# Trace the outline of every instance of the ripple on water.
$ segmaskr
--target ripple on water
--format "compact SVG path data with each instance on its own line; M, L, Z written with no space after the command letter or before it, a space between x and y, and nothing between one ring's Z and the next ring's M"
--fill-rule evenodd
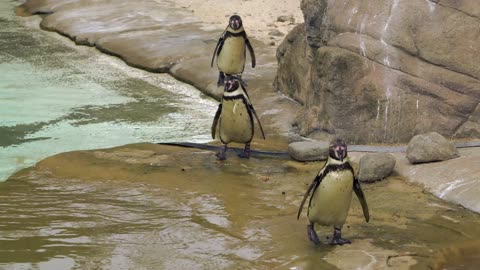
M4 204L0 209L0 224L2 224L2 235L0 249L0 266L35 267L42 269L68 269L74 265L85 265L86 261L94 262L95 267L102 266L111 269L124 269L142 266L148 268L153 266L157 269L200 269L225 269L231 267L234 261L252 261L263 254L259 248L244 243L241 237L232 232L231 223L222 201L214 196L142 184L111 182L113 183L85 182L72 179L51 179L37 180L32 177L29 181L19 180L3 182L0 191L0 200ZM249 235L263 234L262 230L249 229ZM57 262L63 268L47 268L55 266ZM30 258L28 263L24 262L26 254Z

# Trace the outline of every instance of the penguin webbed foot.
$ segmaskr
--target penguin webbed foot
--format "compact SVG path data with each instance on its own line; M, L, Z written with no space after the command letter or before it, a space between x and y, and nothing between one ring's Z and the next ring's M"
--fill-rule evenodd
M319 239L317 234L314 229L314 225L312 224L308 225L307 226L307 232L309 240L316 246L320 245L321 243Z
M221 149L216 153L216 157L221 161L226 160L227 145L225 145L225 147Z
M351 244L351 241L347 239L341 237L341 229L335 227L332 239L330 243L330 245L338 245Z
M241 153L237 155L241 158L249 159L250 157L250 144L246 144L244 149L242 153Z
M338 245L351 244L351 241L347 239L342 238L338 238L336 239L332 239L332 242L331 240L330 245Z

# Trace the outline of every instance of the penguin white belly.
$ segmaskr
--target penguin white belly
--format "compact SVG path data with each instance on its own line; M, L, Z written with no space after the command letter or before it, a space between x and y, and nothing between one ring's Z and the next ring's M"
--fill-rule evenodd
M245 41L243 37L230 37L226 39L218 56L217 65L219 70L227 74L240 74L243 72L245 63Z
M336 172L331 172L323 179L313 195L308 211L308 217L310 221L324 226L333 225L339 227L343 226L347 217L349 210L352 196L353 186L353 174L349 171L338 171Z
M220 117L219 130L219 134L222 142L227 143L233 142L240 143L247 143L251 141L253 136L253 123L248 112L247 108L241 99L235 99L231 100L223 100L222 105L222 111Z

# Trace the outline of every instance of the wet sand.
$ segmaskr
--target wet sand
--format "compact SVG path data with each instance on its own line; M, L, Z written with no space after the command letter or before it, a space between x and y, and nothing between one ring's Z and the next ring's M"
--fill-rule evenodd
M226 27L229 17L234 14L238 14L242 17L247 34L251 37L269 45L278 45L284 38L287 33L296 25L303 22L303 14L300 8L300 0L251 0L247 1L235 0L231 1L211 0L177 0L174 4L178 7L191 11L192 15L200 19L205 22L222 28Z

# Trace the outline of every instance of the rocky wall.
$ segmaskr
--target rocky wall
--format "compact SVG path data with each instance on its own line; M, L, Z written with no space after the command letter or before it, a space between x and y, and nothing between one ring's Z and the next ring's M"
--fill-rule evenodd
M279 67L275 85L277 89L300 102L304 109L297 119L301 134L313 137L319 132L342 137L351 143L395 143L406 142L416 134L435 131L449 138L463 138L480 137L479 109L480 93L480 45L480 8L473 1L378 0L364 1L303 0L301 6L305 16L305 24L293 30L279 47L277 53Z

